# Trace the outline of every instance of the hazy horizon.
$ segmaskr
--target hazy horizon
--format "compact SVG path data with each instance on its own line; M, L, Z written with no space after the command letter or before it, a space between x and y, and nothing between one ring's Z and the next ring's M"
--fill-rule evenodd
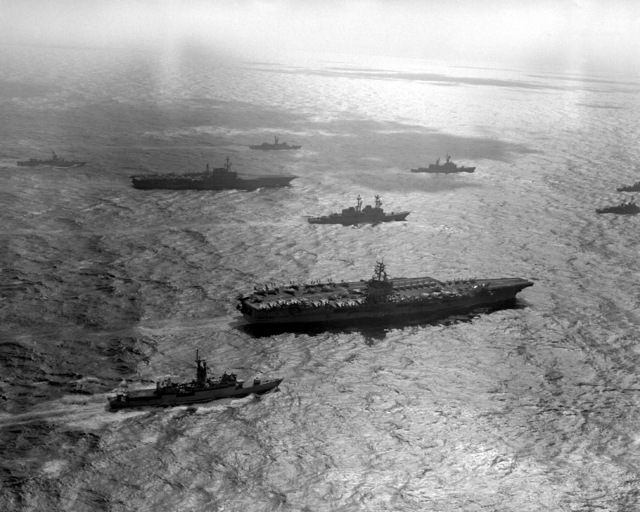
M28 45L121 48L152 47L169 52L184 45L202 47L219 55L232 58L259 59L285 57L291 53L320 52L442 60L459 63L488 62L504 65L575 73L640 75L640 42L635 30L640 20L640 4L622 0L603 2L584 0L541 1L533 3L517 0L493 0L481 3L463 0L454 4L440 1L401 0L396 2L377 0L331 0L319 2L287 0L205 1L152 0L87 2L68 0L53 2L26 0L19 2L0 0L3 15L0 21L0 45Z

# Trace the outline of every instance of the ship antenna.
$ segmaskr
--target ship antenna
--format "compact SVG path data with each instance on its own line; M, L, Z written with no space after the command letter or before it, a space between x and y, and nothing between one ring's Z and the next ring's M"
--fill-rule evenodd
M379 281L387 281L387 274L385 268L384 261L379 261L381 262L377 262L375 267L374 274L374 278L375 278Z
M359 194L357 197L357 202L356 211L360 212L361 210L362 202L361 197Z
M227 155L226 160L225 167L228 172L231 166L230 160L228 156Z

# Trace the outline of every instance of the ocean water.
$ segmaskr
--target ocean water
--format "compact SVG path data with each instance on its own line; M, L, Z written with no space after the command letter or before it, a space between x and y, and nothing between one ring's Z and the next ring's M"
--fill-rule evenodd
M640 79L632 77L582 75L425 61L336 55L306 56L280 61L231 61L191 49L130 53L120 50L19 47L0 50L0 239L0 510L386 511L626 511L640 508L640 396L638 216L596 215L595 209L631 198L615 188L640 180ZM381 258L392 276L450 278L524 277L536 284L520 293L522 307L440 323L347 328L257 335L245 327L233 299L259 283L322 279L366 280ZM161 378L191 379L196 348L218 375L227 369L248 380L256 375L284 377L278 393L189 407L108 412L106 399L125 378L130 387L146 387ZM228 155L235 169L249 174L290 173L298 176L290 188L243 191L142 191L131 188L131 173L188 172L221 165ZM368 205L380 193L385 210L411 210L407 222L357 227L309 225L306 218L352 206L358 193ZM478 166L474 174L426 175L408 172L448 154L457 162ZM15 160L48 156L53 149L61 156L89 162L81 168L18 168ZM303 145L296 152L257 152L247 147L274 138Z

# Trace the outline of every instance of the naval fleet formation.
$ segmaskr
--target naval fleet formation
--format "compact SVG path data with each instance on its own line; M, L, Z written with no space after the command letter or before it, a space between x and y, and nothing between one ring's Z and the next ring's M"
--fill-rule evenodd
M506 277L441 281L431 277L388 277L384 261L375 263L373 277L355 282L332 281L304 283L270 284L255 286L253 292L238 296L237 308L249 324L259 327L277 326L312 326L365 322L382 322L393 319L415 319L429 321L456 314L513 305L520 291L534 284L530 280L516 277ZM196 355L196 379L189 382L175 383L169 380L158 382L155 388L129 391L126 386L118 389L115 396L109 397L109 408L116 409L153 405L162 406L198 403L224 398L261 394L278 388L282 378L263 380L257 378L247 385L234 374L225 374L215 379L208 377L206 361ZM231 160L227 157L224 167L211 167L207 163L205 171L185 174L168 173L130 176L135 189L254 190L259 188L289 186L295 175L243 175L232 169ZM384 212L379 194L374 196L374 205L363 206L359 195L355 205L341 211L307 218L309 224L339 224L347 226L366 223L375 224L383 222L405 221L411 211ZM443 165L439 160L424 167L412 168L410 172L436 174L473 173L477 167L457 166L448 154ZM85 165L84 161L65 160L53 153L49 160L32 159L16 162L20 167L79 167ZM618 205L597 209L596 213L637 214L640 210L633 198ZM280 142L276 136L274 142L248 146L253 150L272 151L299 150L301 146ZM617 188L619 192L640 192L640 181L631 185Z

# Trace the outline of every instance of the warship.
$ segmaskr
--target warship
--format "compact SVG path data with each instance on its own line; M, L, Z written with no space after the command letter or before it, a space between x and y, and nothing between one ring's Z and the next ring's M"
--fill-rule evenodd
M71 161L58 157L56 153L52 151L52 157L47 160L43 160L32 158L28 160L21 161L17 161L17 166L32 167L40 166L63 167L75 167L84 166L87 162L75 161L71 160Z
M290 175L277 175L243 176L231 170L231 163L228 157L223 168L211 168L207 163L205 172L181 174L163 174L137 175L131 176L133 187L139 189L164 189L181 190L185 189L204 190L218 190L229 189L252 190L264 187L282 187L287 186L298 176Z
M118 409L145 406L168 406L183 405L206 402L218 399L249 396L251 394L262 394L274 389L282 382L283 378L262 381L256 377L250 385L245 385L243 380L239 380L235 374L224 374L218 379L208 378L206 361L200 358L197 350L195 362L197 366L196 373L196 380L183 383L175 383L168 379L157 383L155 388L128 391L124 389L118 390L114 396L107 398L111 409Z
M451 157L447 154L445 164L440 164L440 159L438 158L435 164L431 164L427 167L412 168L410 172L419 173L455 173L464 172L471 173L475 171L476 167L470 167L458 166L451 161Z
M396 221L403 221L411 213L407 211L387 213L381 208L382 204L379 194L375 196L375 207L368 205L362 208L362 200L358 194L356 206L343 209L341 213L333 213L326 216L308 218L308 222L314 224L334 224L353 225L363 223L374 223Z
M640 181L636 181L634 184L626 186L619 187L618 186L617 191L622 192L640 192Z
M596 213L601 214L607 213L611 213L625 215L635 215L640 213L640 207L636 204L634 196L628 201L624 201L617 205L603 208L599 209L596 209Z
M290 145L285 142L279 143L278 137L274 137L274 143L272 144L264 142L260 145L249 145L250 149L259 150L291 150L300 149L302 145Z
M316 282L308 284L268 285L256 286L251 294L238 297L237 307L249 323L261 326L308 324L336 324L348 322L387 320L397 317L411 317L426 321L446 317L455 313L469 312L479 308L505 306L515 303L517 293L535 283L521 278L471 279L442 282L431 277L388 278L384 263L377 261L372 279L356 282Z

